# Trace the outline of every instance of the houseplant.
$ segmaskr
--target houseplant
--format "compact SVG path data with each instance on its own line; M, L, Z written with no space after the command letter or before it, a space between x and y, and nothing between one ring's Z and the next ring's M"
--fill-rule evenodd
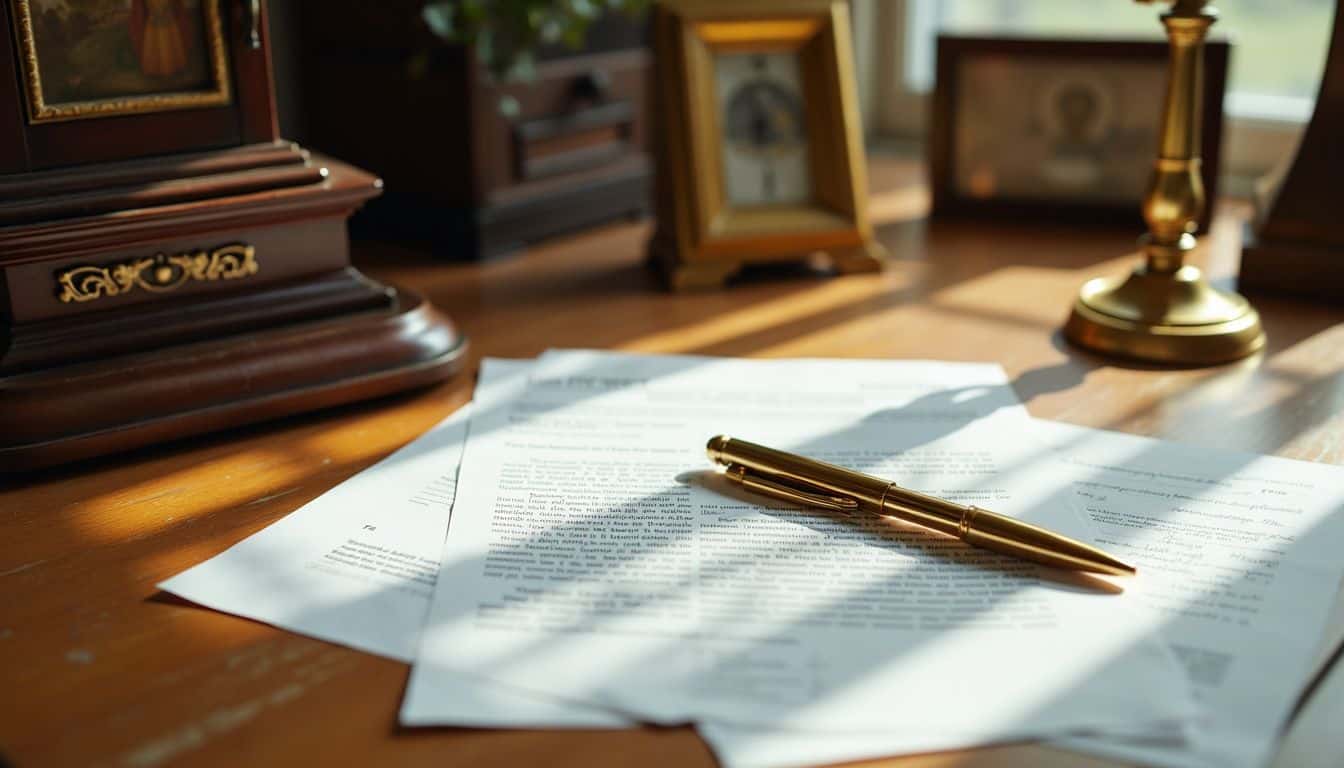
M606 14L613 12L641 13L651 0L427 0L422 12L425 22L436 35L447 41L471 45L480 60L496 77L528 79L533 74L537 50L543 46L562 44L577 48L582 45L589 26Z

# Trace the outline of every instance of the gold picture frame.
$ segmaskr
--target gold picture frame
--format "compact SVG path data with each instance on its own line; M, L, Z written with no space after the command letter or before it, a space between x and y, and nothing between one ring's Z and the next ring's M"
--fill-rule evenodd
M228 59L221 15L218 0L199 0L199 6L205 49L201 60L210 82L209 88L123 94L99 98L78 98L70 100L53 100L44 85L38 34L33 5L43 0L15 0L12 4L21 67L29 109L29 122L34 124L228 105L232 98Z
M886 253L873 238L866 207L867 183L859 106L856 91L848 6L843 0L665 0L654 8L656 132L658 141L656 194L657 228L650 245L650 257L674 290L716 288L748 263L805 259L822 252L840 272L874 271L882 267ZM805 137L808 193L807 200L744 206L729 203L724 154L726 98L716 87L716 56L740 53L796 55Z

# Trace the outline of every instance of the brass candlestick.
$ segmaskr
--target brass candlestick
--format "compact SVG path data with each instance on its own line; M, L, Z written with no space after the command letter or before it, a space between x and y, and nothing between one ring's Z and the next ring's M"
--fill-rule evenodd
M1205 204L1199 154L1204 41L1209 27L1216 21L1217 11L1204 0L1175 0L1170 11L1161 16L1170 42L1169 76L1158 155L1142 210L1150 232L1139 240L1146 261L1122 279L1098 278L1084 284L1063 332L1077 345L1107 354L1167 363L1210 364L1243 358L1261 349L1266 342L1258 314L1241 295L1212 288L1196 267L1183 263L1197 241L1192 233Z

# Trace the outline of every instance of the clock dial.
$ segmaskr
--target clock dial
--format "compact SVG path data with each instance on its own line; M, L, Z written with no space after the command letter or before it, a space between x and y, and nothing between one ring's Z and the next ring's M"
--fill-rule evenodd
M715 73L723 133L721 141L724 180L727 202L735 206L751 206L806 203L811 199L811 182L798 55L790 52L721 54L715 58Z

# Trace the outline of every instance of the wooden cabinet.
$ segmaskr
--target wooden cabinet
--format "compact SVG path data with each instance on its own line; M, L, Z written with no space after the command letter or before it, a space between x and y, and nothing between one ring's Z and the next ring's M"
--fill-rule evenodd
M302 54L297 81L306 143L371 168L386 180L386 194L363 212L355 223L370 234L432 241L439 256L472 259L506 253L551 235L619 217L637 215L647 210L651 167L647 154L646 83L651 65L641 22L616 16L597 23L584 50L552 49L543 52L532 80L499 83L486 72L467 48L440 43L420 24L416 0L372 4L348 0L331 0L323 4L298 4L296 29Z

